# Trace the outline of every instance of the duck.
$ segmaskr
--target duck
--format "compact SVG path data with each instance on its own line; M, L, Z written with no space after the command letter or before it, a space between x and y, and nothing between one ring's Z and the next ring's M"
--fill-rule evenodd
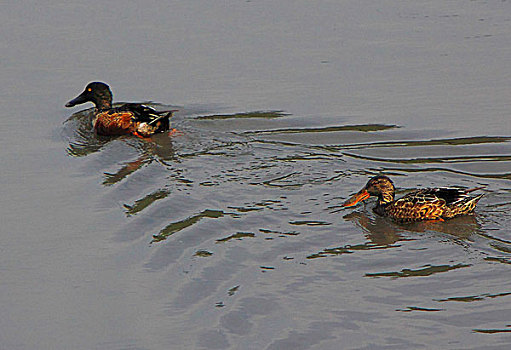
M123 104L117 107L112 107L113 96L110 88L106 83L100 82L92 82L87 85L82 93L64 105L68 108L91 101L95 107L92 123L94 129L97 134L106 136L133 135L143 138L147 138L154 134L164 132L170 129L170 119L176 110L164 111L158 111L148 106L138 103L129 103Z
M350 207L373 196L377 197L377 203L373 210L378 215L389 217L399 222L412 222L426 220L444 221L444 219L450 219L460 215L465 215L473 213L477 203L481 199L484 194L473 196L470 193L485 187L480 187L469 189L464 189L456 187L445 187L418 189L411 192L399 199L395 200L395 188L391 179L384 175L373 176L362 189L343 203L343 207Z

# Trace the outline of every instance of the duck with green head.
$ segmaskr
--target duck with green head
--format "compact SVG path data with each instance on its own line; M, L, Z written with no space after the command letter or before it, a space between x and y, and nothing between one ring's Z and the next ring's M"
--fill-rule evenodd
M170 130L170 119L175 110L167 111L157 111L152 108L142 104L136 103L127 103L117 107L112 107L112 92L107 84L100 82L91 82L86 86L84 91L65 105L67 107L71 107L88 102L92 102L96 106L92 123L97 134L102 135L119 135L132 134L141 137L148 137L156 133L164 132Z

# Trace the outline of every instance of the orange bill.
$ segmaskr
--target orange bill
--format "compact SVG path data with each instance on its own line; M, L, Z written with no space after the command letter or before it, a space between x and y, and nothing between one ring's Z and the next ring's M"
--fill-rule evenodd
M366 189L363 189L354 195L346 201L343 205L345 207L353 206L357 204L358 202L363 201L370 197L370 195L367 191Z

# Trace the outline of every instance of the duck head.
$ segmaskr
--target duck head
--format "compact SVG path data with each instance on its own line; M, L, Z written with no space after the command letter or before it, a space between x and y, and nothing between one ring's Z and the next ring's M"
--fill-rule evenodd
M104 83L100 82L92 82L88 84L83 92L75 98L68 102L65 106L70 107L88 102L92 102L99 110L111 108L112 102L112 94L110 89L108 85Z
M390 203L394 201L395 188L392 181L388 177L383 175L379 175L374 177L370 179L364 187L357 193L348 199L348 200L342 205L346 207L355 205L359 202L367 199L371 196L377 196L380 205L384 205Z

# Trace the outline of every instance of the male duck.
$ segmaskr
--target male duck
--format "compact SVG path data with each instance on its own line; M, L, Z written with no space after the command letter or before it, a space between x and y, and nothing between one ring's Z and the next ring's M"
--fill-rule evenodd
M160 112L142 104L134 103L127 103L117 107L112 107L112 92L107 84L100 82L90 82L79 96L68 102L65 106L70 107L88 102L92 102L96 107L92 124L97 134L102 135L119 135L132 134L141 137L148 137L156 133L168 131L170 127L170 123L169 119L175 111L168 111Z
M365 186L358 193L354 195L343 204L344 207L353 206L371 196L378 196L377 206L372 210L379 215L387 216L397 221L404 222L408 222L424 220L438 220L440 221L460 215L468 214L474 211L477 203L481 198L483 194L471 198L467 193L484 188L480 187L471 189L450 188L446 187L420 189L409 193L400 199L394 200L395 188L392 181L386 176L381 175L371 178Z

